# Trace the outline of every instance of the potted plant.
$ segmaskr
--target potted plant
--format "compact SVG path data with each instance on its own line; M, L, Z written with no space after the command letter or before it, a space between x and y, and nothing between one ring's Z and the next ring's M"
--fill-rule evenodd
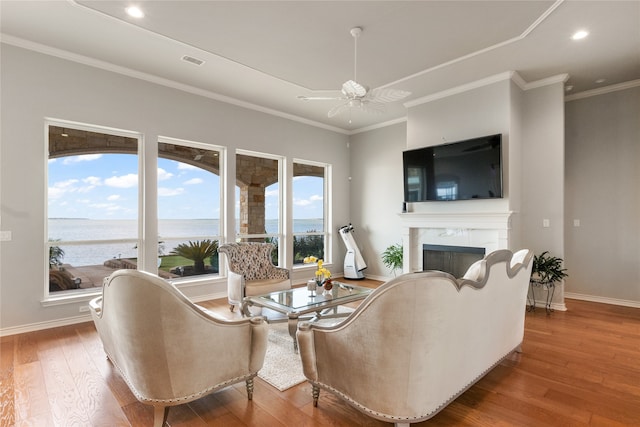
M550 284L561 281L563 279L568 276L564 267L563 269L563 259L556 257L550 255L548 251L544 251L543 253L534 256L531 279L534 281L545 284Z
M388 246L382 254L382 259L383 263L387 268L391 269L395 278L396 274L395 271L398 269L402 269L403 265L403 248L402 244L396 244Z

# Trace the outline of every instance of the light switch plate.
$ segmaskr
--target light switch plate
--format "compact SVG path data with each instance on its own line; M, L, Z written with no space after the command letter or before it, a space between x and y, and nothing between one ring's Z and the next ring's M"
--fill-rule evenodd
M12 239L12 235L11 231L0 231L0 241L11 241Z

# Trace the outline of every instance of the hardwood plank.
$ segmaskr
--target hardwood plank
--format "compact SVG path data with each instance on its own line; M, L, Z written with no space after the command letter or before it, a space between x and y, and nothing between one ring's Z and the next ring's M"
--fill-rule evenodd
M640 309L587 302L567 300L569 310L548 315L542 310L526 313L523 351L508 358L433 418L411 426L582 426L611 427L640 425ZM93 426L107 420L103 425L151 426L153 421L153 407L138 402L104 354L101 343L92 322L1 338L0 343L1 405L0 426ZM191 403L172 408L169 413L169 424L174 427L228 426L235 427L257 426L280 427L293 425L306 427L343 426L392 426L367 416L326 391L321 392L319 407L313 407L309 383L304 383L280 392L257 377L255 381L254 401L247 401L244 383L236 384ZM240 313L230 313L225 298L200 304L227 318L240 318ZM379 282L366 280L353 283L375 287ZM114 417L106 412L121 413Z
M14 372L15 360L14 356L15 350L15 337L3 337L0 341L0 426L12 426L15 422L15 401Z

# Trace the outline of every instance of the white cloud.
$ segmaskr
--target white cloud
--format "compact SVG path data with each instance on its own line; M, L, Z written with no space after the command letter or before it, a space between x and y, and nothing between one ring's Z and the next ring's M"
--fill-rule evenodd
M100 185L101 183L101 178L93 176L92 176L82 179L82 182L92 185Z
M98 159L102 157L102 154L85 154L87 155L82 155L66 157L63 162L65 165L82 162L89 161L93 161Z
M279 191L277 190L272 190L270 191L265 191L265 197L278 197L279 195Z
M201 184L204 182L203 179L199 178L194 178L189 180L188 180L183 183L186 185L192 185Z
M173 177L173 174L161 168L158 168L157 171L157 177L158 181L161 181L169 179Z
M180 162L178 164L178 170L198 170L201 169L197 167L192 165Z
M111 187L122 188L129 188L137 186L138 182L138 174L126 174L128 175L116 176L105 179L104 184Z
M314 204L314 202L322 202L323 198L323 196L319 195L312 195L307 199L295 199L293 203L294 205L299 206L308 206Z
M109 201L115 201L120 199L121 197L120 195L116 194L106 197L108 198L106 199Z
M176 196L184 193L184 189L183 188L179 188L171 189L172 188L159 187L158 190L158 196L161 197L165 197Z
M74 192L78 190L76 185L79 181L76 179L68 179L70 180L61 181L54 183L52 187L48 187L48 195L50 199L56 199L62 197L67 193Z

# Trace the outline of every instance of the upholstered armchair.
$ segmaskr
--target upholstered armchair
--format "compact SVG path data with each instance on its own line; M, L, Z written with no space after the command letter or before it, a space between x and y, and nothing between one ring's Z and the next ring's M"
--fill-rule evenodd
M272 262L271 254L275 246L270 243L248 242L222 244L217 251L226 255L228 270L228 301L230 305L230 310L233 311L235 306L241 304L244 297L263 294L292 288L289 270L275 266Z
M449 274L435 271L405 274L387 282L376 289L342 322L332 326L309 322L298 324L297 336L304 374L312 386L314 407L318 405L320 389L327 390L371 417L404 426L431 418L514 351L519 351L523 339L527 289L532 263L532 251L524 250L513 254L507 250L498 250L472 266L465 278L457 279Z
M231 320L222 319L189 301L177 288L155 275L135 270L117 270L104 280L102 296L90 301L90 310L97 330L108 358L117 369L139 402L154 406L154 426L159 427L165 424L170 407L192 401L235 383L245 381L249 400L252 399L254 377L263 366L267 342L267 326L262 317Z

